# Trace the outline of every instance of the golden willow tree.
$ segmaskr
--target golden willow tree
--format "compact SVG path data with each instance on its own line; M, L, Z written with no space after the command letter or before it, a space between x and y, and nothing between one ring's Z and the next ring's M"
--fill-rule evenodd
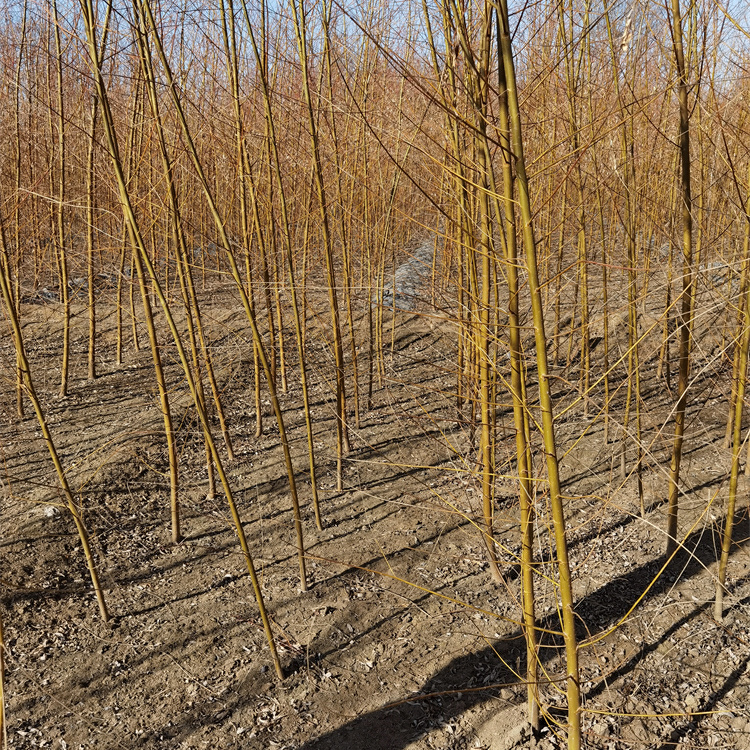
M227 0L187 9L150 0L23 1L9 16L7 33L0 41L4 106L0 111L0 279L15 413L31 406L63 504L73 518L103 619L110 617L73 475L59 451L45 402L93 389L104 367L122 368L148 343L151 385L142 394L158 415L171 540L184 539L179 476L190 423L200 444L200 487L210 499L221 494L249 576L276 672L284 675L236 488L232 377L247 376L255 440L275 441L287 499L286 536L302 593L309 585L305 512L309 498L317 532L323 529L327 504L356 489L365 446L375 444L382 394L401 377L396 359L402 329L417 325L427 341L448 341L442 367L441 396L450 405L435 431L474 498L463 510L446 495L433 498L441 509L464 520L493 585L511 602L526 660L516 677L525 683L530 727L558 729L570 748L585 747L586 697L581 675L592 662L590 649L627 621L712 507L680 502L698 491L684 457L696 446L692 420L706 399L697 385L705 372L728 405L724 425L727 513L717 558L715 619L725 612L731 556L739 547L735 524L747 425L743 421L750 334L750 174L748 80L727 81L749 58L743 25L715 3L623 4L567 0L509 7L505 0L346 4L292 0L280 4ZM601 528L614 507L633 522L664 530L666 557L618 622L603 625L585 610L581 566L601 541ZM23 321L30 305L48 305L47 323L59 336L59 358L31 359L39 343ZM240 314L217 324L209 308L222 294ZM572 467L577 460L599 485L581 498ZM39 367L55 368L54 394L37 387ZM229 338L240 353L230 368L217 363ZM107 346L101 311L110 311L117 342ZM560 651L563 675L553 675L550 653ZM597 458L578 452L587 441L597 441ZM86 320L85 345L75 338L77 320ZM710 368L724 357L732 376ZM550 708L555 690L565 718Z

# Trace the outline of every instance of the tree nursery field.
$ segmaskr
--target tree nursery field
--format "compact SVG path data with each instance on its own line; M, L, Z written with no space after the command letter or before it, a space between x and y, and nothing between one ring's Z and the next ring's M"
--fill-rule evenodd
M0 124L0 372L3 378L0 490L0 739L3 749L432 750L750 748L750 423L744 412L750 339L750 22L741 4L652 2L371 2L220 0L204 5L151 0L15 0L4 6Z

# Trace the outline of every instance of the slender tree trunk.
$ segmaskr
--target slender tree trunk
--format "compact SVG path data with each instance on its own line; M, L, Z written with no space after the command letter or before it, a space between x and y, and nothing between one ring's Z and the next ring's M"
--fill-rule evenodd
M678 78L679 126L679 145L681 160L681 190L683 241L683 284L680 313L678 322L680 338L679 351L679 367L677 401L675 408L675 425L669 488L667 532L667 556L671 555L677 548L677 530L680 484L680 473L688 392L693 309L692 308L694 273L692 253L692 211L690 145L690 114L688 102L688 86L683 47L682 20L679 0L671 0L674 56Z
M580 694L580 679L571 574L568 555L565 517L561 491L547 353L547 348L530 197L525 165L521 123L511 42L511 31L506 0L497 0L497 9L500 20L500 41L501 58L506 74L511 137L511 154L515 161L529 288L531 298L544 440L554 532L556 544L561 606L561 621L565 644L568 706L568 750L581 750Z

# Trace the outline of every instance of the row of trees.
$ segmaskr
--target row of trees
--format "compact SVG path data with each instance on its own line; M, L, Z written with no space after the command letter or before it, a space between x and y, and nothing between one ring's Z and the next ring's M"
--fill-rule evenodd
M0 45L3 76L1 191L2 293L16 354L18 414L32 405L81 538L104 619L109 615L80 512L33 385L23 332L24 303L52 298L63 312L60 397L70 390L71 313L76 289L86 291L88 381L94 380L103 355L122 362L130 348L150 348L170 463L172 538L180 540L179 465L169 394L162 364L165 346L177 356L203 433L209 493L221 488L232 514L279 676L282 672L226 465L234 459L231 436L201 314L201 298L215 271L230 280L252 336L257 434L264 430L263 394L267 392L281 437L303 591L307 586L300 501L278 393L298 378L307 425L308 468L318 529L326 522L319 500L306 362L308 298L325 290L335 396L338 488L342 487L351 437L383 376L389 333L383 293L412 236L439 233L431 280L443 294L431 317L456 324L456 418L476 432L475 457L482 494L482 535L494 577L502 573L494 532L498 404L513 405L522 539L523 627L526 635L530 722L539 729L534 529L543 478L552 521L567 675L569 747L580 747L578 656L551 383L561 373L576 398L570 409L604 420L606 437L615 441L622 480L633 477L644 513L643 361L654 363L674 395L666 554L677 550L681 462L696 327L721 326L733 374L726 432L732 452L727 514L719 566L715 615L721 617L740 462L745 375L750 337L747 273L750 198L744 31L727 10L713 2L661 5L559 1L509 9L505 0L465 3L341 6L332 2L249 5L245 0L222 0L201 8L140 1L23 2L5 9L10 22ZM117 350L100 353L96 314L105 281L117 312ZM725 279L697 320L703 278L719 267ZM625 321L628 344L620 351L609 342L614 318ZM147 344L138 338L136 303L146 324ZM657 328L660 345L645 351L643 341Z

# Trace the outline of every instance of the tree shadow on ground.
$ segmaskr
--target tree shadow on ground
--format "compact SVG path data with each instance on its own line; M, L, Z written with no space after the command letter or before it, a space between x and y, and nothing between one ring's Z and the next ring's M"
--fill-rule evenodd
M345 725L304 745L304 750L341 750L345 748L366 747L370 750L401 750L421 735L437 702L441 721L449 721L471 707L483 704L497 694L496 686L517 683L517 677L508 665L520 665L519 674L525 673L525 649L522 634L519 630L503 641L476 652L458 657L423 684L421 691L406 698L403 703L387 705L358 717ZM629 611L633 603L647 591L643 601L648 601L670 589L677 581L690 579L715 563L720 541L717 531L703 528L692 533L670 561L663 555L630 570L579 601L576 607L579 635L581 640L615 626ZM548 666L559 653L561 643L559 638L548 637L540 650L540 662ZM489 661L498 664L492 674L495 687L471 689L477 682L477 671ZM559 630L557 614L539 621L540 629ZM732 676L710 701L714 702L731 688ZM651 645L651 651L668 636L672 628ZM744 546L744 542L733 546L733 554ZM746 517L743 512L737 514L736 524ZM626 666L632 669L637 662L628 662ZM648 653L642 650L637 661ZM672 746L671 740L663 748Z
M746 672L750 663L750 656L740 660L738 664L718 688L713 691L697 708L697 715L688 717L678 724L658 750L677 750L688 734L707 718L708 713L721 709L721 702L738 684L741 678ZM750 601L750 596L738 603L742 606L746 606Z

